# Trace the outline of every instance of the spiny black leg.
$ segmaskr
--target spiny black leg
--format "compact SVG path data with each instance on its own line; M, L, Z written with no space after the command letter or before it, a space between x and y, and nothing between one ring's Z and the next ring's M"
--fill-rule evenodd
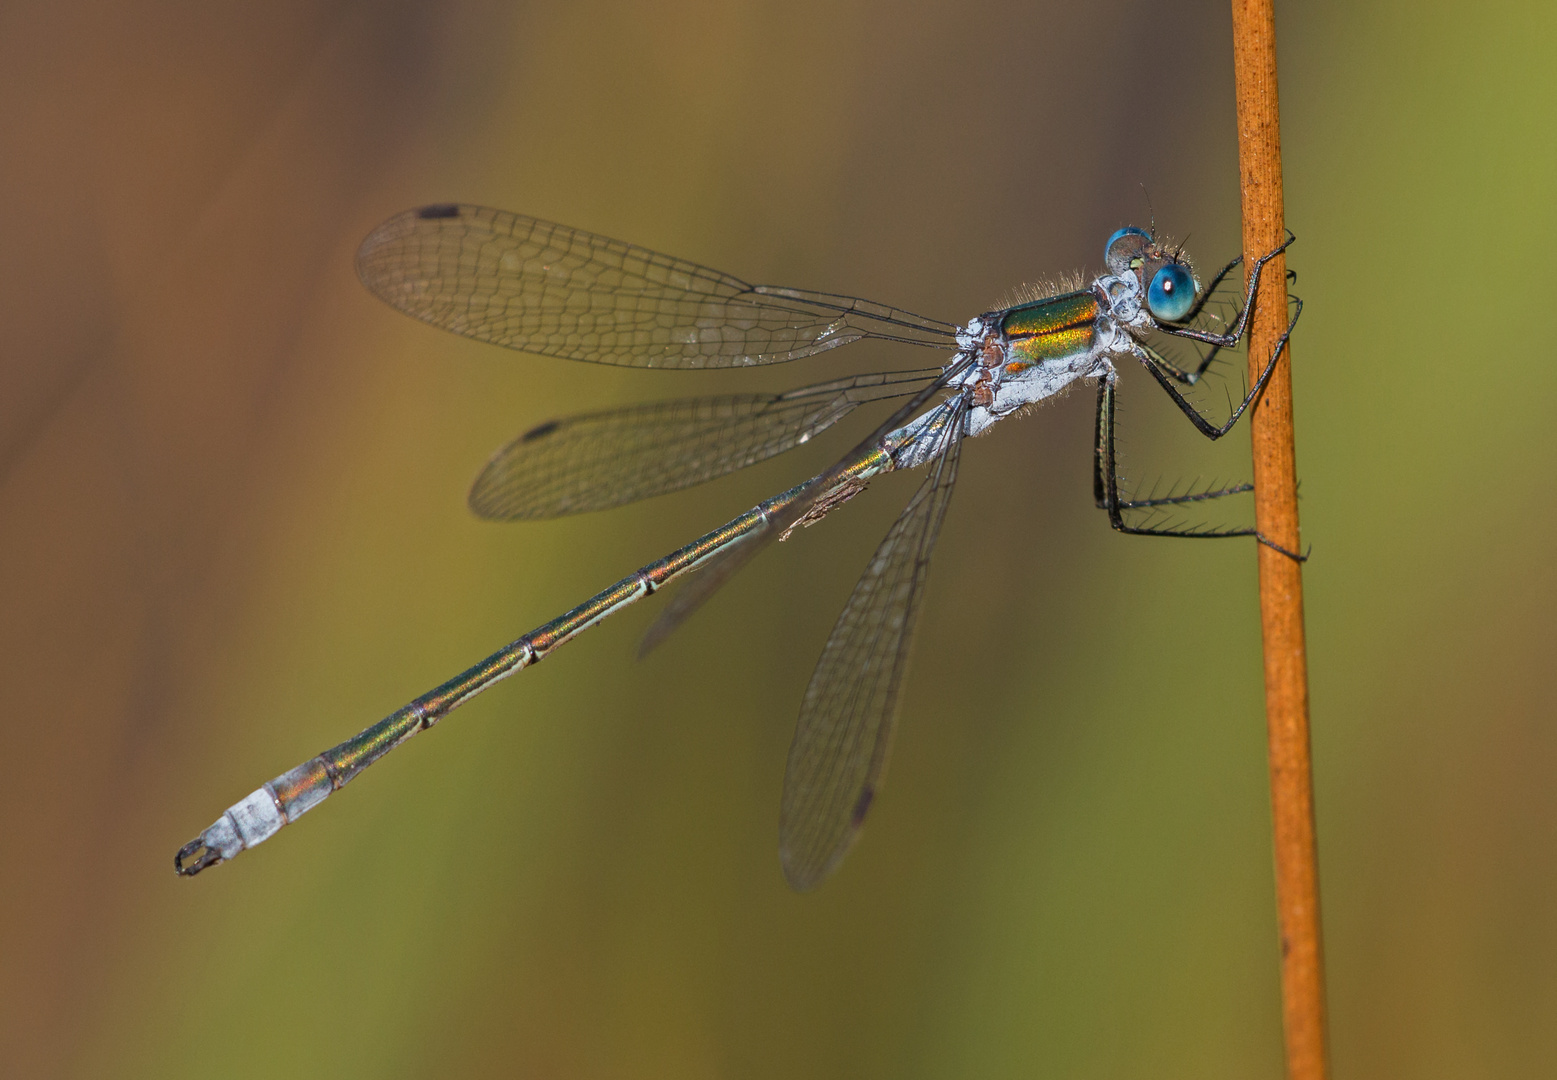
M1158 508L1166 506L1174 506L1213 500L1232 495L1248 493L1253 491L1253 483L1246 482L1221 488L1211 487L1201 492L1190 492L1175 496L1127 499L1118 503L1119 509L1123 511Z
M1214 425L1205 419L1194 406L1172 383L1174 368L1148 347L1140 346L1138 357L1172 399L1202 434L1215 441L1230 431L1248 408L1264 390L1301 314L1302 302L1300 298L1290 297L1295 310L1287 327L1274 346L1271 357L1241 403L1233 411L1229 419L1222 425Z
M1115 422L1115 375L1100 378L1095 428L1094 467L1094 491L1096 506L1108 511L1112 528L1131 534L1199 537L1225 535L1254 535L1254 530L1209 532L1202 530L1170 530L1132 526L1123 520L1124 511L1204 501L1253 491L1252 484L1245 483L1222 489L1157 499L1129 500L1120 497L1114 432Z
M1235 345L1242 337L1257 291L1259 277L1266 263L1295 241L1295 236L1288 229L1288 239L1279 247L1268 253L1256 262L1249 284L1246 298L1233 329L1225 335L1218 335L1185 327L1159 327L1163 332L1213 346L1194 371L1179 367L1148 346L1142 346L1162 368L1163 373L1183 384L1195 385L1215 360L1221 349ZM1181 321L1185 323L1193 322L1213 296L1223 280L1244 260L1240 254L1222 268L1199 294L1192 308ZM1296 279L1295 271L1289 270L1286 275L1289 284Z
M1295 235L1287 229L1287 239L1279 246L1261 257L1253 266L1250 275L1244 304L1234 328L1228 334L1216 334L1187 327L1160 327L1165 333L1209 344L1227 347L1235 346L1241 339L1252 311L1261 274L1265 265L1295 241ZM1186 318L1192 318L1211 291L1209 287L1203 293L1203 298ZM1228 265L1217 277L1218 282L1237 262Z
M1115 465L1113 458L1113 381L1116 377L1111 371L1099 377L1094 442L1094 495L1096 507L1111 510L1117 501L1117 481Z
M1247 484L1194 496L1133 502L1120 499L1114 428L1115 396L1115 376L1110 374L1099 379L1094 452L1094 492L1097 505L1108 512L1110 524L1117 531L1134 535L1171 536L1187 538L1213 538L1253 536L1261 543L1299 562L1304 562L1307 558L1278 545L1253 528L1214 530L1187 530L1131 525L1124 520L1123 511L1130 509L1211 499L1252 490L1252 485Z
M1195 369L1191 370L1180 367L1143 344L1144 348L1163 366L1165 372L1181 384L1194 385L1203 376L1225 346L1218 344L1213 345ZM1231 271L1242 263L1244 257L1240 254L1222 268L1201 292L1190 312L1181 321L1186 323L1193 322L1213 296L1221 283ZM1289 269L1286 274L1288 286L1296 281L1296 272Z
M1214 362L1222 349L1221 346L1212 346L1198 366L1191 370L1180 367L1143 342L1137 345L1150 355L1155 362L1161 366L1165 374L1182 384L1195 385Z

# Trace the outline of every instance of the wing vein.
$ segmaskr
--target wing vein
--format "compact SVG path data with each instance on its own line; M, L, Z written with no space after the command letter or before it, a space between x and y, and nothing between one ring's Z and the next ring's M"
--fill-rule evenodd
M778 394L749 394L673 400L579 415L539 425L507 444L492 457L472 487L469 503L476 515L493 520L534 520L609 508L702 483L782 453L823 432L863 404L911 395L940 374L939 368L872 374L828 381Z
M804 891L820 883L845 855L864 820L885 770L894 726L898 692L907 669L915 625L932 552L956 478L967 399L960 396L940 406L947 411L930 472L876 550L834 626L806 692L788 760L781 814L781 856L786 876L794 887Z
M403 212L372 231L358 252L358 275L374 294L414 317L461 335L523 351L589 362L641 367L708 368L757 365L793 360L865 338L879 338L938 348L955 348L955 326L875 302L840 295L771 286L753 286L731 275L632 245L522 215L467 205L448 205Z

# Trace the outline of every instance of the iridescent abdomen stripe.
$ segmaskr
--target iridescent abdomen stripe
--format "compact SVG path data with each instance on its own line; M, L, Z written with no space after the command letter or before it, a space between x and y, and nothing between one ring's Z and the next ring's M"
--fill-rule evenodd
M635 572L577 607L539 627L348 740L268 782L231 808L201 835L200 842L223 861L263 841L318 804L374 762L485 689L537 661L578 634L706 561L730 544L763 526L773 512L784 508L808 486L802 484L769 499L712 532ZM891 470L894 461L887 449L878 448L862 455L841 472L834 489ZM883 443L896 449L891 435Z
M1100 307L1097 295L1089 290L1060 295L1011 309L1002 320L1001 329L1015 354L1032 363L1039 363L1089 350L1094 344Z

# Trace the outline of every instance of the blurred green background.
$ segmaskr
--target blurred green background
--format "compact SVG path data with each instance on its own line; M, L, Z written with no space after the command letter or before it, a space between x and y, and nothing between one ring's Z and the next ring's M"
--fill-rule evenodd
M1273 1077L1282 1074L1253 546L1119 537L1090 503L1091 393L1079 393L972 444L938 554L890 777L863 839L836 877L807 897L785 889L774 849L784 756L804 683L851 583L914 481L896 477L755 566L647 662L632 657L655 604L628 612L470 705L271 843L191 882L171 873L171 853L237 798L629 571L824 465L873 419L717 484L600 515L505 528L472 520L463 493L490 450L541 419L616 402L812 382L835 370L903 362L903 351L864 346L765 371L722 374L621 371L505 353L420 326L370 298L352 272L355 245L382 218L422 202L464 199L563 221L765 281L860 294L961 321L1025 280L1098 264L1109 231L1150 216L1210 268L1239 246L1229 18L1224 3L380 3L13 3L0 12L0 729L0 1072L17 1077L519 1076L524 1077ZM1308 308L1294 348L1323 891L1336 1076L1523 1077L1557 1073L1557 713L1552 702L1556 456L1550 260L1557 236L1557 10L1547 3L1463 4L1285 4L1279 26L1291 261ZM1177 476L1185 425L1138 379L1123 404L1136 474ZM1243 435L1216 468L1246 471Z

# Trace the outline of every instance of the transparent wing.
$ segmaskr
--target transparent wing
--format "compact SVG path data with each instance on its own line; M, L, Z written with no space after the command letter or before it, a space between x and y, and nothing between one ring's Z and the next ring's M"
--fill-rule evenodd
M930 473L879 546L840 615L807 688L788 760L781 807L780 854L785 876L795 890L810 890L828 876L847 852L862 825L884 773L893 732L898 693L907 668L917 615L933 547L946 512L957 473L964 403L957 401L943 433L946 448L932 463Z
M639 648L640 658L658 646L740 570L776 539L781 539L824 500L836 493L838 487L863 470L870 469L873 461L889 452L883 443L891 431L910 418L936 394L965 374L976 361L976 356L965 356L929 383L837 463L808 482L799 493L783 507L774 509L760 528L711 558L675 595L645 633ZM955 407L959 424L966 405L962 398L937 406L938 414L944 417L948 408ZM915 466L926 459L918 458Z
M533 218L475 206L446 204L406 211L373 230L358 252L358 272L365 285L388 303L424 321L472 338L528 352L590 362L640 367L700 368L745 366L789 361L864 338L880 338L942 348L955 347L955 326L852 297L769 286L753 286L729 275L632 245Z
M668 401L582 415L541 424L499 450L476 480L469 497L470 507L480 517L496 520L533 520L608 508L694 485L766 459L809 440L866 402L911 395L940 374L939 368L917 371L869 374L805 387L780 394L749 394Z

